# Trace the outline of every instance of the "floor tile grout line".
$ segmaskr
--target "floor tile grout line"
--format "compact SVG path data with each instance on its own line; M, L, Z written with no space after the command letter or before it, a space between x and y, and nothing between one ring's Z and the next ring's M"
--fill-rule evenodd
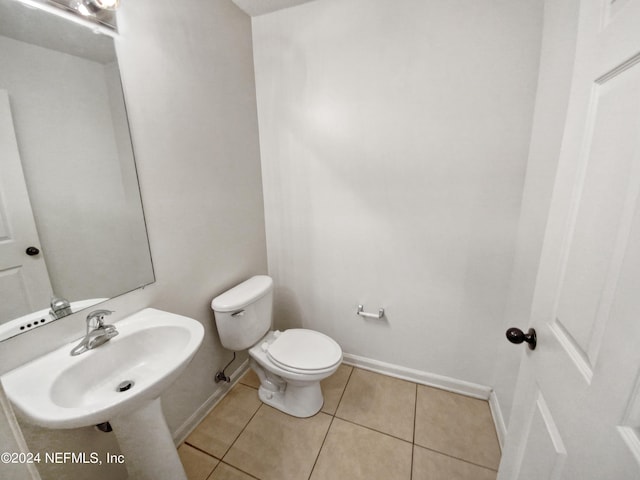
M213 474L220 464L223 464L228 466L234 469L239 471L255 480L262 480L258 477L243 470L235 466L221 460L220 460L218 465L216 465L216 466L209 476L204 480L210 480Z
M410 480L413 480L413 466L414 462L415 442L416 433L417 417L417 413L418 391L418 386L419 385L415 384L415 391L414 412L413 433L411 453L410 477Z
M355 367L351 367L351 371L349 373L348 377L341 394L334 413L333 414L334 418L335 417L339 408L341 402L345 394L347 387L356 368Z
M221 459L220 459L203 449L185 440L183 443L189 446L194 449L203 453L210 457L219 461L221 461Z
M261 402L261 403L255 411L239 433L234 440L225 451L225 452L220 460L221 462L224 459L233 446L235 444L242 434L246 429L249 424L253 419L261 408L265 405ZM233 466L229 463L226 464ZM236 467L234 466L234 468L238 468Z
M317 462L321 453L327 438L332 425L335 418L334 416L331 416L331 420L326 432L319 450L318 449L318 454L317 454L309 474L308 479L309 480L313 474L313 472L317 464Z
M412 441L404 439L380 430L364 425L360 424L356 422L339 416L335 416L335 418L353 425L361 427L366 429L386 436L403 442L408 444L413 445Z
M414 421L413 425L412 442L388 433L356 422L337 415L337 410L333 417L354 425L359 426L368 430L411 444L412 445L410 478L412 478L413 472L413 467L414 451L416 446L420 447L462 462L481 468L492 471L497 472L495 469L460 458L440 451L425 447L416 443L415 441L417 418L417 404L418 388L419 384L408 381L415 386ZM339 406L346 391L347 386L352 374L356 367L355 366L350 374L338 404Z
M238 381L238 384L240 384L249 388L251 388L257 391L259 388L260 387L255 387L255 386L243 383L240 381Z
M447 457L464 462L465 463L479 467L490 471L497 472L498 470L493 468L458 457L457 456L440 451L433 448L425 447L418 444L413 444L416 446Z
M330 431L332 425L335 419L335 411L336 413L341 402L350 379L354 369L352 368L346 381L339 400L334 413L329 415L331 416L331 420L328 428L326 432L319 450L314 462L308 478L310 480L311 477L316 466L318 460ZM321 413L327 413L325 412L318 412Z
M383 431L358 423L355 421L342 417L337 414L339 406L343 398L349 383L353 374L356 370L364 370L357 367L352 366L352 370L350 374L340 399L338 406L334 415L337 419L343 420L354 425L360 426L368 429L391 437L408 443L412 443L413 442ZM406 380L404 381L412 384L417 387L417 383ZM415 417L414 419L414 427L415 425ZM415 431L414 434L415 437Z
M495 472L499 471L491 467L462 458L433 448L424 446L420 444L415 441L415 430L414 432L414 447L417 446L448 457L457 460L488 470ZM455 392L449 392L441 388L435 387L429 385L417 384L418 388L423 387L429 389L434 389L457 395L463 397L469 398L473 398L463 394ZM497 432L495 431L495 427L492 428L495 433L496 439L497 444ZM416 401L416 409L417 407L417 399ZM486 400L482 400L486 403ZM475 399L480 400L482 399ZM416 420L417 423L417 417Z
M256 410L251 416L242 429L238 434L233 441L225 451L221 457L219 458L214 455L191 443L187 440L182 442L194 448L199 451L200 451L217 460L222 461L226 455L242 434L244 432L248 425L262 407L265 404L261 403Z
M413 472L413 457L415 446L416 413L417 407L417 392L418 384L409 380L404 380L413 385L415 389L414 404L414 416L412 437L412 441L410 442L404 439L376 429L343 418L336 415L335 417L339 419L352 424L369 430L410 444L411 446L410 480L412 480ZM340 400L341 402L352 374L358 367L353 366L352 370ZM336 413L337 415L337 408Z
M194 447L211 457L218 460L223 463L239 470L257 479L247 472L245 472L234 465L223 461L224 458L245 430L258 411L262 408L263 404L261 404L251 417L231 444L225 451L225 452L220 459L196 447ZM332 414L328 414L331 418L330 424L324 437L321 446L315 459L309 477L310 479L318 459L327 437L335 416L335 412ZM336 411L344 395L348 383L355 368L352 367L339 400L336 407ZM250 385L246 385L240 381L238 383L247 387L252 388L257 391L259 390ZM317 413L323 413L327 414L327 412L320 412Z

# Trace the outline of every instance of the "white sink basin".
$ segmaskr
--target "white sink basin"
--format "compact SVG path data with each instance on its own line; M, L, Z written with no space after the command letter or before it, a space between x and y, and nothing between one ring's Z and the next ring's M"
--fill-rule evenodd
M148 308L115 323L119 335L104 344L77 356L71 356L70 351L79 341L74 342L7 373L1 379L7 394L19 415L31 423L47 428L73 428L95 425L132 412L147 402L156 398L180 375L201 344L204 334L204 327L198 322L189 318L154 309ZM126 391L118 392L118 386L127 380L134 384Z

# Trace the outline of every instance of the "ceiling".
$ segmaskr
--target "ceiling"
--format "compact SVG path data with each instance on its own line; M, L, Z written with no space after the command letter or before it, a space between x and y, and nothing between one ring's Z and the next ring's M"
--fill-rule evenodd
M253 17L269 13L275 11L307 3L314 0L232 0L234 3L249 15Z

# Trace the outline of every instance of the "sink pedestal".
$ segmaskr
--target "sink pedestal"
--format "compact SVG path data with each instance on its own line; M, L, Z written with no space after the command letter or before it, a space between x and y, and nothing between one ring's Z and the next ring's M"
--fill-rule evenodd
M188 480L178 455L161 408L160 399L156 399L146 403L131 413L115 417L110 422L125 460L125 465L129 475L129 480Z

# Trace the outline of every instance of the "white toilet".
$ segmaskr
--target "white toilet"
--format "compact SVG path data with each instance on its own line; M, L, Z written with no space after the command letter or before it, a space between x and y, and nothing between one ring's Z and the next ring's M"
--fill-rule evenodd
M317 413L323 405L323 398L319 382L334 373L342 361L342 350L334 340L322 333L306 329L291 329L283 331L270 331L272 315L273 281L269 276L261 275L249 279L213 299L211 306L215 313L217 327L222 345L229 350L238 351L249 348L250 365L260 379L259 397L263 402L288 414L298 417L308 417Z

